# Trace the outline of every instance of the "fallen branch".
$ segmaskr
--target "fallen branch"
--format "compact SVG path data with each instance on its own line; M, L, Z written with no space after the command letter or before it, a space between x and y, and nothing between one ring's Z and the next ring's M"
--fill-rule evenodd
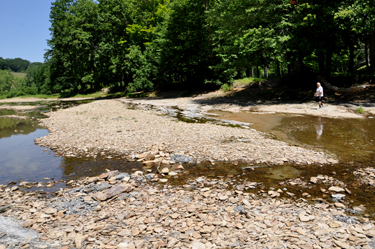
M332 85L323 77L318 77L318 80L325 86L329 89L336 92L343 93L359 92L360 91L366 90L366 88L370 88L372 86L368 84L367 84L359 86L348 88L340 88Z

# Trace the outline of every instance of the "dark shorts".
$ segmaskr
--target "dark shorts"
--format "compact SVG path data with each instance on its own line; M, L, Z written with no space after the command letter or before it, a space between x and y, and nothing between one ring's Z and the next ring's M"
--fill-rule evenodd
M317 97L315 97L316 102L322 102L322 101L324 98L324 96L319 97L321 96Z

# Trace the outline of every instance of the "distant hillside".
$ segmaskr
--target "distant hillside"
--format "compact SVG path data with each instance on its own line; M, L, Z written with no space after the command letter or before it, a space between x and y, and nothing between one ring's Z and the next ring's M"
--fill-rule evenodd
M31 63L30 62L30 61L22 59L23 58L16 58L12 59L8 58L4 59L1 57L0 58L0 70L9 70L13 72L26 72L27 69Z

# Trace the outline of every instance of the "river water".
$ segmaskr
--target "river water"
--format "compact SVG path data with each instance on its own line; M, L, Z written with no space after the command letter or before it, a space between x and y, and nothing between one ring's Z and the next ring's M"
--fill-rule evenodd
M273 134L276 138L287 142L293 144L324 151L337 155L341 161L350 162L375 162L375 118L355 119L342 119L296 115L268 114L244 113L214 112L215 114L219 114L220 118L223 119L252 123L251 128Z
M206 176L211 177L221 177L239 182L246 180L251 181L262 182L263 190L280 188L281 184L288 179L302 178L306 179L321 174L336 178L346 183L352 192L347 204L368 206L368 212L375 213L375 199L372 188L359 186L352 172L357 169L363 167L373 166L375 151L374 143L375 137L375 119L336 119L296 115L269 115L265 114L214 112L221 119L232 120L251 124L250 128L270 133L276 139L286 141L290 144L302 146L331 153L340 159L341 163L333 166L305 165L295 165L287 164L280 166L254 165L245 163L233 164L218 161L214 165L208 162L197 164L184 165L187 173L176 179L170 179L171 184L182 184L190 177ZM48 134L47 130L39 126L37 119L45 118L44 113L61 108L66 108L86 102L56 102L44 103L22 103L22 105L37 105L36 109L28 111L0 110L0 179L0 184L17 183L21 181L36 182L53 180L55 181L75 179L80 177L98 175L106 169L128 172L142 169L142 164L135 162L129 162L122 158L65 158L46 148L35 145L34 139ZM321 185L317 185L307 191L312 196L309 200L322 197L331 201L330 197L320 191ZM288 191L298 196L303 191L297 186L288 186ZM27 116L25 120L1 117L7 115ZM61 183L45 191L52 192L65 185ZM183 121L189 122L189 118Z
M34 109L21 111L17 110L0 109L0 184L17 183L21 181L34 182L40 182L52 180L56 181L76 179L83 176L91 176L101 174L105 169L116 170L124 170L141 169L140 165L136 163L127 163L125 166L123 160L103 158L96 158L95 160L91 158L65 158L57 154L50 149L35 145L34 139L48 135L48 130L38 125L38 119L46 118L44 113L89 102L90 101L71 101L67 102L55 102L19 103L5 104L8 105L32 105L37 107ZM3 116L15 115L28 118L26 119L17 119ZM49 190L52 191L64 185L57 185Z

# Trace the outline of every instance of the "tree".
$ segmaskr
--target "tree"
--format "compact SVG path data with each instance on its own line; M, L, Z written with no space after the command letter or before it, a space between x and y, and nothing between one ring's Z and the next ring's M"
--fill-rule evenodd
M208 16L209 23L213 28L213 35L214 51L220 60L218 68L226 71L234 75L239 71L248 69L254 66L267 66L272 60L280 61L282 55L289 50L283 45L292 38L290 31L291 27L290 16L291 8L290 4L284 1L274 1L269 5L268 1L244 0L235 0L233 1L217 1L210 10Z
M211 45L209 41L209 34L206 25L206 2L202 0L199 1L187 0L174 1L171 7L171 12L169 18L167 18L161 33L161 41L160 45L161 55L161 70L164 81L175 82L184 82L191 85L196 86L212 78L211 62L212 58L210 57Z
M369 44L371 69L375 73L375 7L373 1L369 0L360 1L356 0L354 1L344 1L335 15L336 18L346 23L347 26L341 25L341 30L346 28L355 33L357 37L361 38L365 42L363 43Z
M1 56L0 58L0 70L10 70L14 72L25 72L28 67L30 63L28 60L26 60L19 58L9 59L11 58L3 59Z

